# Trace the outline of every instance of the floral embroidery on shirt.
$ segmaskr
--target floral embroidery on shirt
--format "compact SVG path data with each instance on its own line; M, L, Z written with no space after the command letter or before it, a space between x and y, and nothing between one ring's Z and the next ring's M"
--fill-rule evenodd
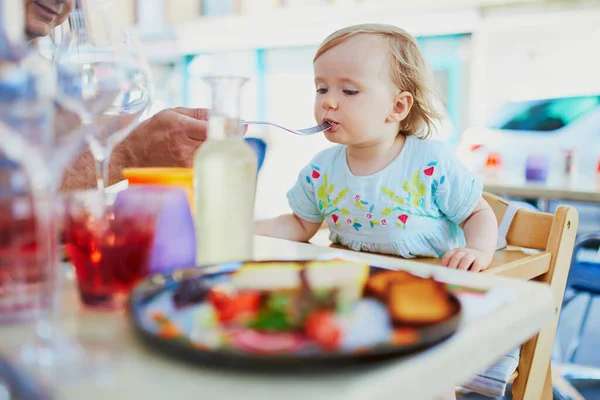
M339 226L339 216L334 213L339 212L344 215L348 215L351 213L346 209L337 207L338 203L345 197L348 192L348 188L339 191L332 201L332 196L336 186L332 183L330 184L328 180L328 174L321 174L319 167L311 164L312 171L310 176L306 176L306 182L313 185L317 182L314 182L322 177L322 184L317 189L318 210L325 216L332 216L332 218L334 225Z
M307 174L305 178L307 183L310 184L312 183L312 179L319 179L321 175L319 167L314 165L315 164L311 164L312 171L309 177Z
M361 210L361 211L365 212L364 217L368 222L371 228L378 226L382 226L384 227L388 225L388 221L385 218L380 220L375 218L374 213L375 215L375 205L365 200L357 193L354 198L355 202L355 206ZM368 206L368 212L365 206ZM362 227L359 223L359 228Z
M431 197L435 196L438 189L445 181L445 175L438 180L436 178L432 178L435 172L435 168L438 162L429 162L424 170L418 169L413 173L411 182L404 180L402 184L402 192L398 194L390 188L384 187L380 190L397 205L394 207L388 207L382 211L382 215L389 215L398 210L400 213L397 217L398 221L396 222L398 226L405 228L409 215L412 215L437 219L439 216L430 210L425 203L427 191L427 186L422 178L421 174L425 175L425 180L431 180Z
M366 214L365 216L367 220L368 220L371 227L372 228L376 226L380 226L384 227L387 226L387 221L385 218L380 220L376 219L373 214L374 214L375 205L371 205L370 209L369 210Z
M402 183L402 190L398 192L386 187L381 188L382 192L395 203L395 207L387 207L379 213L376 209L375 205L366 200L358 193L354 195L354 206L362 212L360 217L347 209L338 207L339 202L348 195L348 188L339 191L334 195L335 185L329 182L327 173L322 173L318 166L312 164L310 175L306 175L306 182L316 187L318 180L322 179L321 184L316 188L319 211L326 217L330 215L332 224L337 227L341 226L343 220L357 231L363 228L363 223L368 222L371 228L378 227L387 227L391 222L404 229L411 215L436 219L440 217L425 204L427 189L431 190L431 196L435 195L441 185L445 183L445 175L438 179L434 177L436 169L437 162L429 162L424 169L418 169L414 171L410 182L405 179ZM380 214L379 219L374 216Z
M365 205L369 205L369 203L367 201L363 200L359 194L356 194L354 198L355 202L355 206L359 208L363 211L365 210Z
M406 214L401 214L397 217L398 221L396 223L398 226L404 229L406 228L406 223L408 219L408 215Z

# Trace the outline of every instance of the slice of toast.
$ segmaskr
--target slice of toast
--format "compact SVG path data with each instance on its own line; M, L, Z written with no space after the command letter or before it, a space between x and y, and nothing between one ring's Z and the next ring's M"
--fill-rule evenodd
M367 280L369 275L370 266L367 264L341 260L328 260L326 261L315 261L307 262L305 266L308 283L313 290L337 288L347 286L359 286L361 291Z
M232 284L239 290L260 290L267 291L278 290L295 291L300 289L300 277L299 272L302 268L302 263L286 262L253 262L245 264L232 275Z
M386 270L384 271L378 272L372 275L368 280L365 287L365 294L370 295L381 300L385 300L387 298L388 290L388 286L392 283L403 283L413 281L423 280L425 279L405 271Z
M387 303L391 318L395 324L410 325L423 325L437 323L453 315L456 311L454 302L451 299L449 293L444 284L433 279L429 278L404 282L405 283L391 283L388 288L387 299Z
M308 262L305 267L305 272L306 282L310 291L319 298L328 297L333 300L333 305L337 311L343 313L351 310L354 306L362 297L365 284L368 278L370 270L370 265L366 264L341 260L330 260L326 261L316 261Z

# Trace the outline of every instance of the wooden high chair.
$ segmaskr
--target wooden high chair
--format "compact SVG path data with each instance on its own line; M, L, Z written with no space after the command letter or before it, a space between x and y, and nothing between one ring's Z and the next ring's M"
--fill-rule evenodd
M522 210L517 211L507 232L506 239L508 246L517 246L496 253L493 265L485 272L525 280L534 280L548 284L553 292L556 309L554 320L541 330L539 334L531 339L522 346L520 359L512 389L513 399L552 399L552 377L550 360L571 262L578 224L578 215L576 210L569 206L559 206L553 214ZM485 192L484 197L493 210L500 225L509 206L508 202L497 196ZM518 248L536 249L542 251L530 256ZM494 267L500 263L502 267Z
M491 266L484 272L522 280L533 280L548 284L553 292L556 309L554 320L521 347L519 364L517 370L510 379L513 383L512 395L514 400L552 399L552 380L550 360L573 251L578 223L578 214L574 208L567 206L559 206L554 214L536 212L520 209L515 213L509 202L495 195L484 193L484 197L495 213L499 226L505 224L507 248L496 252ZM506 213L515 215L509 224L505 219ZM440 260L423 259L418 261L439 263Z
M556 307L556 314L553 320L534 337L521 346L519 363L517 369L508 381L513 383L512 395L515 400L552 399L552 374L550 360L574 247L578 223L578 215L576 210L569 206L559 206L553 214L518 209L505 200L492 194L484 193L483 196L494 211L501 231L505 228L505 239L507 247L496 252L491 265L484 273L493 274L524 280L533 280L547 284L551 287ZM326 231L324 228L318 239L310 242L330 245L334 247L342 247L330 243L325 236ZM417 258L412 261L434 264L439 264L441 259Z

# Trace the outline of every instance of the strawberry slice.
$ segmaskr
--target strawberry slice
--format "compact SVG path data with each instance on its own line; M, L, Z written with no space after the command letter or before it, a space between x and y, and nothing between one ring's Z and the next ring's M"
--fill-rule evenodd
M316 342L321 347L326 350L333 351L339 349L341 340L342 332L335 320L334 312L325 310L326 311L316 311L308 315L305 322L305 332L308 337Z

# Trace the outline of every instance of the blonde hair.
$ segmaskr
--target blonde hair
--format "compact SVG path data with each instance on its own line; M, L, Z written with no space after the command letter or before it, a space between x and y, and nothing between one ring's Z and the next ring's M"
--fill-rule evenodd
M434 105L437 95L430 70L418 46L416 39L403 29L391 25L379 24L361 24L343 28L329 35L321 44L314 58L313 62L330 49L340 44L351 37L360 34L370 34L379 36L386 40L388 44L392 79L395 85L401 90L411 93L414 99L413 106L405 119L400 122L399 134L407 136L414 135L424 139L430 136L435 121L440 121L442 117Z

